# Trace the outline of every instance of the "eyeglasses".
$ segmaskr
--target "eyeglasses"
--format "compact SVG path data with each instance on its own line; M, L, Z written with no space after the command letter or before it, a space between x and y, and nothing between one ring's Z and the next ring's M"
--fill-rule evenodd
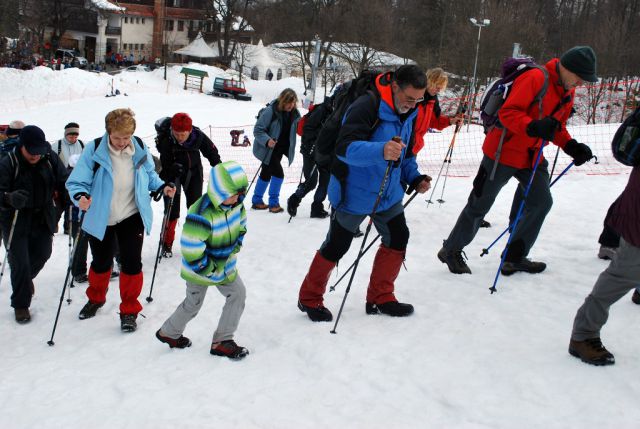
M424 101L424 97L419 97L421 98L416 99L407 95L404 89L402 89L398 84L398 87L400 91L405 99L406 102L410 104L416 104L421 102Z

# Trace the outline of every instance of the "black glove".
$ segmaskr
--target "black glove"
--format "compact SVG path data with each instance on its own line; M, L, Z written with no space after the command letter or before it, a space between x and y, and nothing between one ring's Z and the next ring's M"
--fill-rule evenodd
M591 149L587 145L582 143L578 143L575 139L570 139L566 144L563 150L566 154L573 158L574 163L576 166L580 166L590 160L593 156Z
M18 190L11 192L4 192L4 199L5 203L9 205L18 210L19 210L25 207L29 199L29 195L28 191L20 189L22 190Z
M538 137L544 140L549 141L553 141L556 132L560 127L560 122L552 117L548 116L540 120L535 120L531 121L527 127L526 131L528 136L533 137Z
M173 177L181 177L184 172L184 166L181 164L176 162L176 163L173 164L171 168L171 172Z
M410 195L411 194L415 191L419 184L426 179L429 183L432 179L430 176L426 175L421 175L415 178L409 186L406 191L406 194Z

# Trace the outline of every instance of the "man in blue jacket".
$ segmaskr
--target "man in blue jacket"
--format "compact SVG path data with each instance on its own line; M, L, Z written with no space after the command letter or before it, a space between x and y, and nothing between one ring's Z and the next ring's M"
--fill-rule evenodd
M430 187L429 177L419 174L411 146L414 122L417 112L416 106L423 100L427 84L425 72L416 65L405 65L394 72L380 74L376 79L376 91L371 91L355 100L345 115L335 150L337 158L333 163L329 187L329 198L333 209L328 235L313 260L300 289L298 307L313 321L332 321L332 313L323 305L323 297L331 271L349 248L355 232L367 215L372 215L375 226L382 238L382 243L376 254L368 288L365 307L367 314L383 313L392 316L407 316L413 313L413 305L398 302L394 294L394 284L404 260L409 234L402 205L403 191L402 183L409 185L409 193L414 190L424 194ZM381 198L374 214L373 210L376 200L381 191ZM394 162L393 168L386 170L390 162Z

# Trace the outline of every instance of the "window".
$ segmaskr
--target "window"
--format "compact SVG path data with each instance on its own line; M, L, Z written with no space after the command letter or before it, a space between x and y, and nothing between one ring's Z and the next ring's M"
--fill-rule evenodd
M138 17L136 17L136 24L139 24L140 22L140 18Z
M166 20L165 23L165 30L168 31L173 31L174 27L174 23L173 20Z
M144 26L145 22L145 18L142 18L141 21L141 22Z
M125 16L124 19L124 23L127 24L128 22L128 17Z
M134 50L139 50L139 44L135 44Z
M184 31L184 21L180 20L178 20L178 23L177 28L179 32Z
M140 44L140 50L144 50L145 49L145 45L144 44Z
M124 43L123 45L123 49L126 50L128 45L126 44L128 43Z

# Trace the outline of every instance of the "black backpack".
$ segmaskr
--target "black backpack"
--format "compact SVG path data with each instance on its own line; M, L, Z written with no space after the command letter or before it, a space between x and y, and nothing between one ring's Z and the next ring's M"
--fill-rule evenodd
M612 141L612 150L614 158L619 162L625 165L635 167L640 166L640 107L638 107L620 126L616 132Z
M376 88L375 80L379 73L368 70L363 70L358 77L347 82L337 89L333 97L333 110L331 114L325 121L316 141L316 160L320 163L324 162L326 164L327 158L334 155L336 144L343 120L345 114L350 105L358 98L363 95L368 94L375 99L376 104L379 104L379 95Z

